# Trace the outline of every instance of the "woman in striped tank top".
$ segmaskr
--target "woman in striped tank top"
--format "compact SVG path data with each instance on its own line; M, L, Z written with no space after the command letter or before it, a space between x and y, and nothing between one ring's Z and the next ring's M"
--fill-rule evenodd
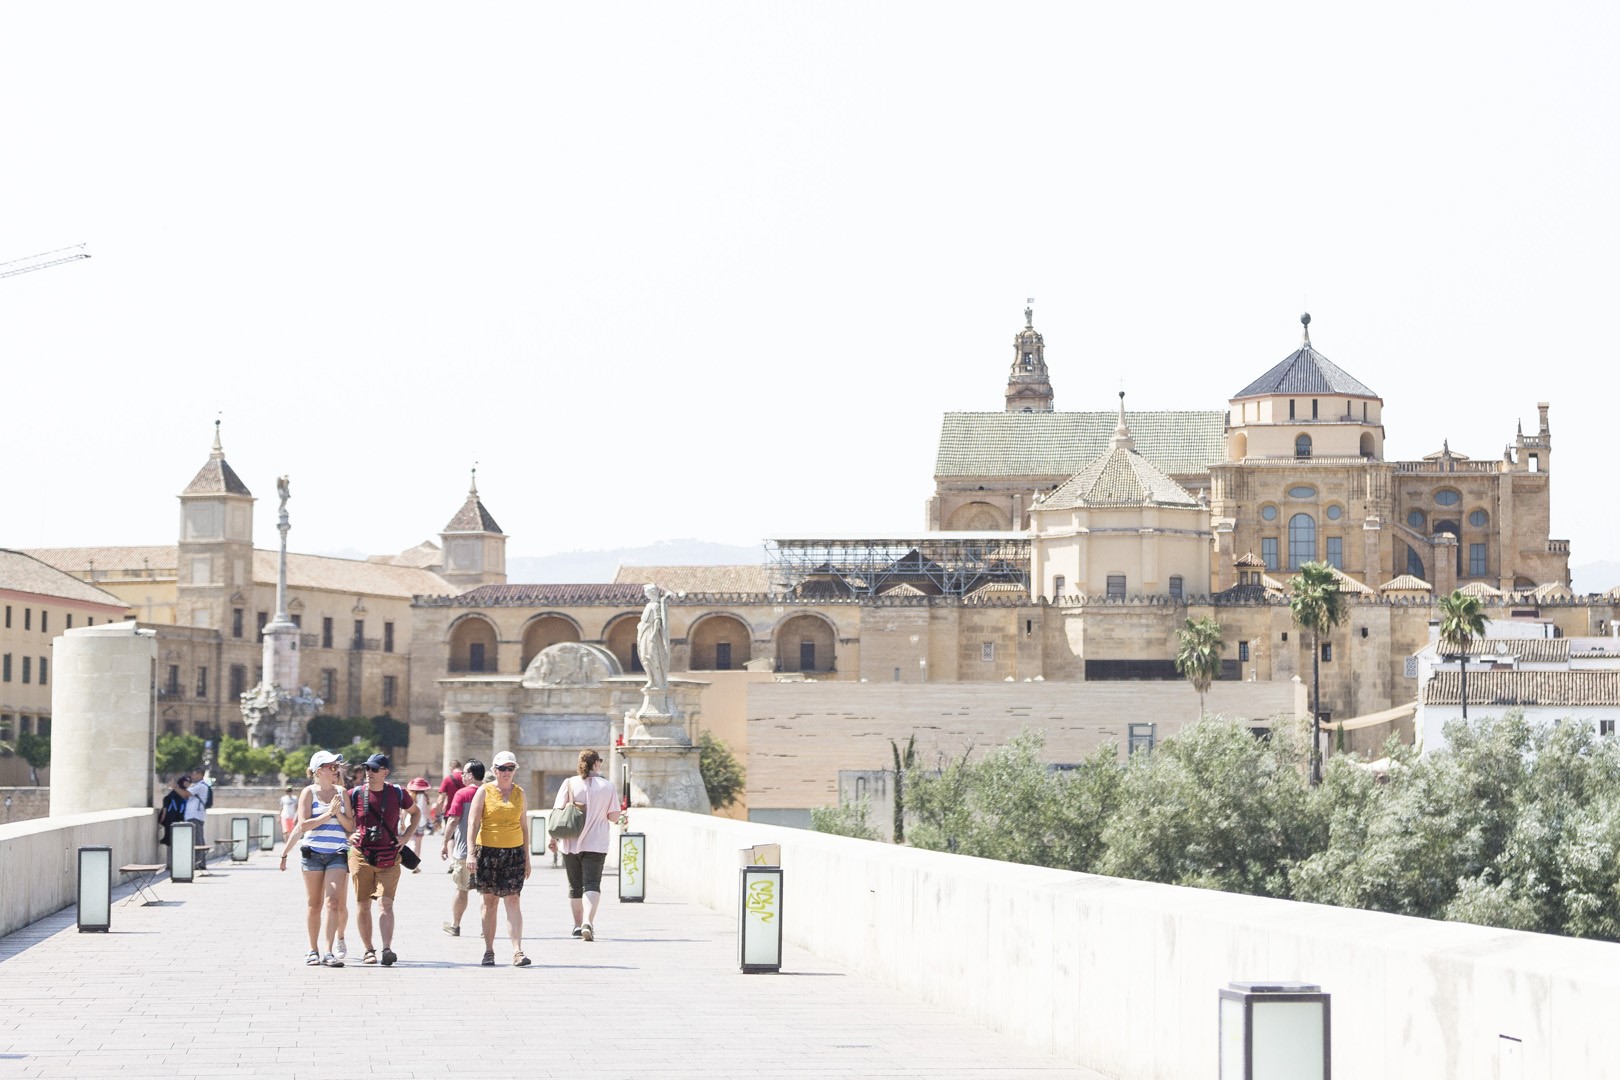
M323 750L312 755L308 771L313 781L299 796L297 809L298 823L288 836L279 865L284 872L291 849L303 838L301 847L303 872L307 895L307 925L310 947L305 964L344 967L342 958L333 954L334 936L341 938L346 912L343 904L348 872L348 834L356 827L338 776L340 756ZM324 959L318 948L323 905L327 911Z

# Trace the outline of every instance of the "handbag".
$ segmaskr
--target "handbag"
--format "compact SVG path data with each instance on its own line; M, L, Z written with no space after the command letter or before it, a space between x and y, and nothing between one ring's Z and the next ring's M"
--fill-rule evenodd
M562 839L578 837L583 828L585 819L584 808L573 802L571 796L569 801L551 810L547 820L547 834L553 838Z

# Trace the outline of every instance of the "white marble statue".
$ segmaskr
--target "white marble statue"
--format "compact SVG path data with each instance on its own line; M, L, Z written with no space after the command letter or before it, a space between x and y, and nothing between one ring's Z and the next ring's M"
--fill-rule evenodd
M647 599L637 629L637 645L639 658L647 677L645 689L649 691L667 691L669 680L670 642L667 607L668 592L649 582L643 587Z

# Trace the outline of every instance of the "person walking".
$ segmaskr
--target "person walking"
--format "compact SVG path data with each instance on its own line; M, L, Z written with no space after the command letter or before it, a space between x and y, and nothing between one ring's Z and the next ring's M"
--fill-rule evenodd
M574 837L552 838L548 847L561 852L569 886L570 905L574 924L572 935L586 941L594 941L594 925L601 898L601 880L611 833L608 823L620 820L620 800L613 783L595 772L602 758L594 749L580 751L578 762L578 776L568 778L560 787L553 809L559 809L571 802L583 808L584 820L580 832Z
M450 802L449 811L444 819L441 859L451 860L449 872L455 890L451 920L443 924L444 932L452 936L460 936L462 919L467 906L472 874L468 861L467 811L485 776L485 765L477 759L468 759L462 771L468 782L457 790Z
M421 869L419 860L424 835L432 830L432 823L429 811L429 803L426 793L431 789L425 777L416 777L405 787L412 797L418 826L412 841L414 851L418 857L418 863L413 869L413 873L420 873Z
M285 789L280 801L282 823L284 836L291 833L297 822L297 811L298 799L293 786L289 785Z
M502 751L494 757L495 781L477 786L467 812L467 835L473 838L465 865L473 872L473 885L483 898L482 927L485 949L481 964L486 967L495 965L493 946L498 902L503 899L513 952L512 966L527 967L531 963L522 950L521 890L532 871L530 851L530 828L523 789L515 784L516 758L510 751Z
M335 951L335 940L340 942L346 915L343 899L348 877L349 833L355 826L341 782L339 756L323 750L311 756L308 772L312 782L296 797L297 822L289 831L280 860L280 871L286 871L289 855L301 838L301 863L307 896L307 926L310 948L304 963L310 966L344 967L344 958ZM323 906L326 911L325 956L318 950Z
M377 923L382 943L380 963L387 968L398 960L392 946L395 923L393 907L401 871L400 857L419 824L410 796L399 785L386 783L391 769L391 758L379 752L370 756L364 764L368 781L349 792L354 828L350 838L349 868L353 877L357 906L356 919L364 951L361 962L366 965L379 963L379 955L373 945L371 908L374 898L380 905Z
M213 782L203 768L194 769L185 810L185 820L193 822L196 828L195 837L199 848L197 866L198 872L206 870L207 846L207 810L213 802Z

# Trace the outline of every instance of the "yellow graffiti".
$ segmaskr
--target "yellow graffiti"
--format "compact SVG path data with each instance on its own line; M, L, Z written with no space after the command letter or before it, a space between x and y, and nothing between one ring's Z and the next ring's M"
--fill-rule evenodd
M775 899L774 880L759 880L750 884L747 897L746 908L749 912L758 916L762 922L771 922L775 912Z
M633 842L628 842L621 847L621 874L625 876L628 883L634 884L639 868L639 845Z

